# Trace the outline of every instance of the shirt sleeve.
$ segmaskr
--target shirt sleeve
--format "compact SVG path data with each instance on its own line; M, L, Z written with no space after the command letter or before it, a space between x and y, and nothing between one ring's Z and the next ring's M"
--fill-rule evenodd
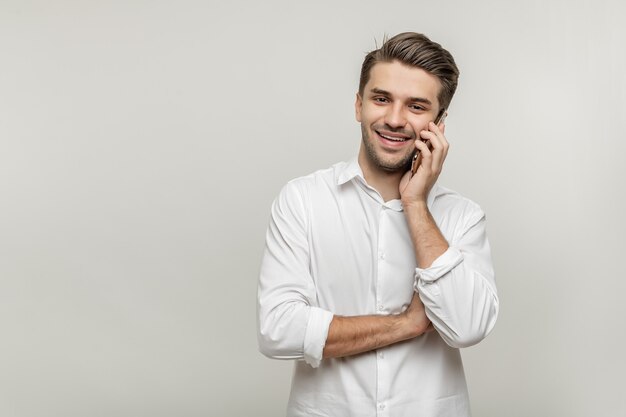
M480 209L476 209L465 221L445 252L433 262L431 266L424 269L416 268L415 290L418 292L425 307L426 314L437 331L448 345L458 348L471 346L479 342L487 336L494 326L498 315L499 305L489 245L486 232L486 222L484 214Z
M333 314L316 306L317 302L316 290L309 268L309 258L306 208L301 194L296 184L292 182L286 185L272 205L270 221L266 237L266 245L260 272L257 302L257 324L259 349L266 356L277 359L302 359L315 368L319 366Z

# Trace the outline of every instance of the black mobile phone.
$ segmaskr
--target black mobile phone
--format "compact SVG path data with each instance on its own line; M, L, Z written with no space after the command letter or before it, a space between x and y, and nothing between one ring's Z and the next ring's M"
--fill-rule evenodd
M412 159L411 168L411 177L415 174L421 162L421 152L418 150L416 150ZM441 122L444 117L446 113L446 108L442 108L433 122L437 125ZM430 149L430 143L428 143L429 147Z

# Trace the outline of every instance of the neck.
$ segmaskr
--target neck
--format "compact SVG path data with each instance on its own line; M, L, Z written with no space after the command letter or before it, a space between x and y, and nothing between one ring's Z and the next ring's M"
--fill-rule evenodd
M366 151L361 148L358 158L358 161L363 173L365 179L368 184L379 192L385 202L400 198L399 186L404 172L400 171L394 172L384 170L372 164L365 153Z

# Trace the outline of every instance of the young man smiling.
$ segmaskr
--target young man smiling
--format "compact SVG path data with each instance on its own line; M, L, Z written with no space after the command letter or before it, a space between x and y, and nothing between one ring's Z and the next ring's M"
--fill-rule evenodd
M259 282L258 301L259 348L267 357L296 360L287 416L469 416L469 402L459 349L483 340L494 326L499 309L483 211L475 203L436 184L449 148L443 122L433 123L447 109L457 86L458 70L450 53L420 33L402 33L386 41L381 48L370 52L364 60L355 106L357 121L361 123L362 140L358 158L289 182L273 204ZM415 153L421 154L418 169L410 170Z

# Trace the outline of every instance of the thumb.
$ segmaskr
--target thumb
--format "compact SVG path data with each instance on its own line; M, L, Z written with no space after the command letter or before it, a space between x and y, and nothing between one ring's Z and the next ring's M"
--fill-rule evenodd
M401 195L403 194L411 178L411 172L409 171L407 171L403 176L400 182L399 189Z

